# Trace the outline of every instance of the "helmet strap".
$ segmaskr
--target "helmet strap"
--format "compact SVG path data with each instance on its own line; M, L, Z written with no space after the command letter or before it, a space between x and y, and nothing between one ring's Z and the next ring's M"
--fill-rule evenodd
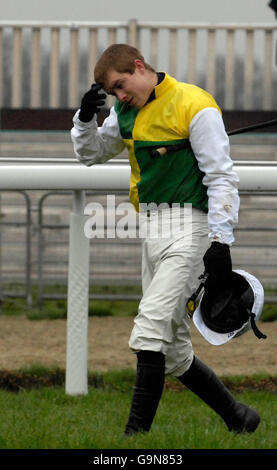
M255 322L255 315L254 313L247 310L248 313L250 317L250 321L252 329L256 337L260 339L265 339L268 337L262 333L258 328Z

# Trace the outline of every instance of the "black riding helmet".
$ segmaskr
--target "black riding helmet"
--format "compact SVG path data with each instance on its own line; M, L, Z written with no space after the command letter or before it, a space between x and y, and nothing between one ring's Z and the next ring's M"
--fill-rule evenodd
M204 291L197 307L193 314L193 320L197 328L207 341L215 345L224 344L232 338L240 335L252 328L255 335L259 338L267 338L264 334L259 331L255 322L261 315L264 302L264 292L260 281L245 271L237 270L232 271L230 281L225 287L221 287L210 289L209 283L203 282ZM200 293L198 287L197 293Z
M201 301L201 311L203 320L208 327L219 333L227 333L241 328L249 319L249 312L251 312L254 301L254 294L249 284L245 278L235 272L232 271L230 283L225 289L221 288L217 291L213 291L205 290L204 294Z

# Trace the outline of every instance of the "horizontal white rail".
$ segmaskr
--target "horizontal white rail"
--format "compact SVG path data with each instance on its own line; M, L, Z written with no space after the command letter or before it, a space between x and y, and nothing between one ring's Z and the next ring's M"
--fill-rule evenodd
M0 27L8 27L12 28L16 27L25 28L76 28L99 27L128 27L128 22L124 21L99 21L95 22L91 21L47 21L24 20L26 21L0 20Z
M74 164L65 165L59 164L54 165L48 164L30 164L16 165L13 164L9 165L1 165L0 178L0 187L4 190L59 190L84 190L103 189L116 190L128 188L130 173L130 169L129 165L112 166L106 165L98 165L88 168L81 164L78 165Z
M109 191L118 190L127 190L129 186L130 172L130 168L129 164L119 163L121 164L112 163L96 165L89 167L77 163L63 164L32 163L18 164L11 163L9 164L0 164L0 190L105 190ZM240 179L239 190L248 191L277 191L277 162L256 162L235 162L234 167Z
M224 23L204 22L175 22L143 21L137 22L134 20L138 28L177 28L206 29L239 29L243 30L248 29L260 29L260 30L276 28L276 23L254 23L256 22L248 23L236 23L228 22ZM99 27L124 27L128 28L129 22L127 21L55 21L47 20L43 21L29 20L16 21L12 20L0 20L0 27L25 27L32 28L36 27L43 28L55 27L64 28L76 28Z

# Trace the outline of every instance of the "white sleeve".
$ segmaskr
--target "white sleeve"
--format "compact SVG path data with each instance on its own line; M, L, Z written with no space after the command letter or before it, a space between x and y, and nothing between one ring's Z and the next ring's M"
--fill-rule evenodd
M208 212L209 238L224 243L231 245L234 240L233 229L238 222L238 214L240 201L238 191L238 185L239 179L233 168L233 163L229 155L230 151L229 145L229 141L220 112L215 108L205 108L195 115L190 124L190 142L198 163L200 170L204 173L203 184L207 187L208 201Z
M92 120L86 123L79 120L79 109L73 117L73 122L74 126L71 130L71 141L72 139L75 154L79 161L88 166L98 163L104 163L108 160L114 157L123 151L125 145L121 137L117 119L117 114L112 106L109 116L104 121L102 126L98 127L96 114Z

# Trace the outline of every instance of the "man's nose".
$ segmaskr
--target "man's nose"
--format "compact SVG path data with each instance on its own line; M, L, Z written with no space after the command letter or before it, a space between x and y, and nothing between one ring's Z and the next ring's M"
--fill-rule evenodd
M118 99L118 100L123 102L126 101L127 97L126 93L124 91L120 90L118 90L116 94Z

